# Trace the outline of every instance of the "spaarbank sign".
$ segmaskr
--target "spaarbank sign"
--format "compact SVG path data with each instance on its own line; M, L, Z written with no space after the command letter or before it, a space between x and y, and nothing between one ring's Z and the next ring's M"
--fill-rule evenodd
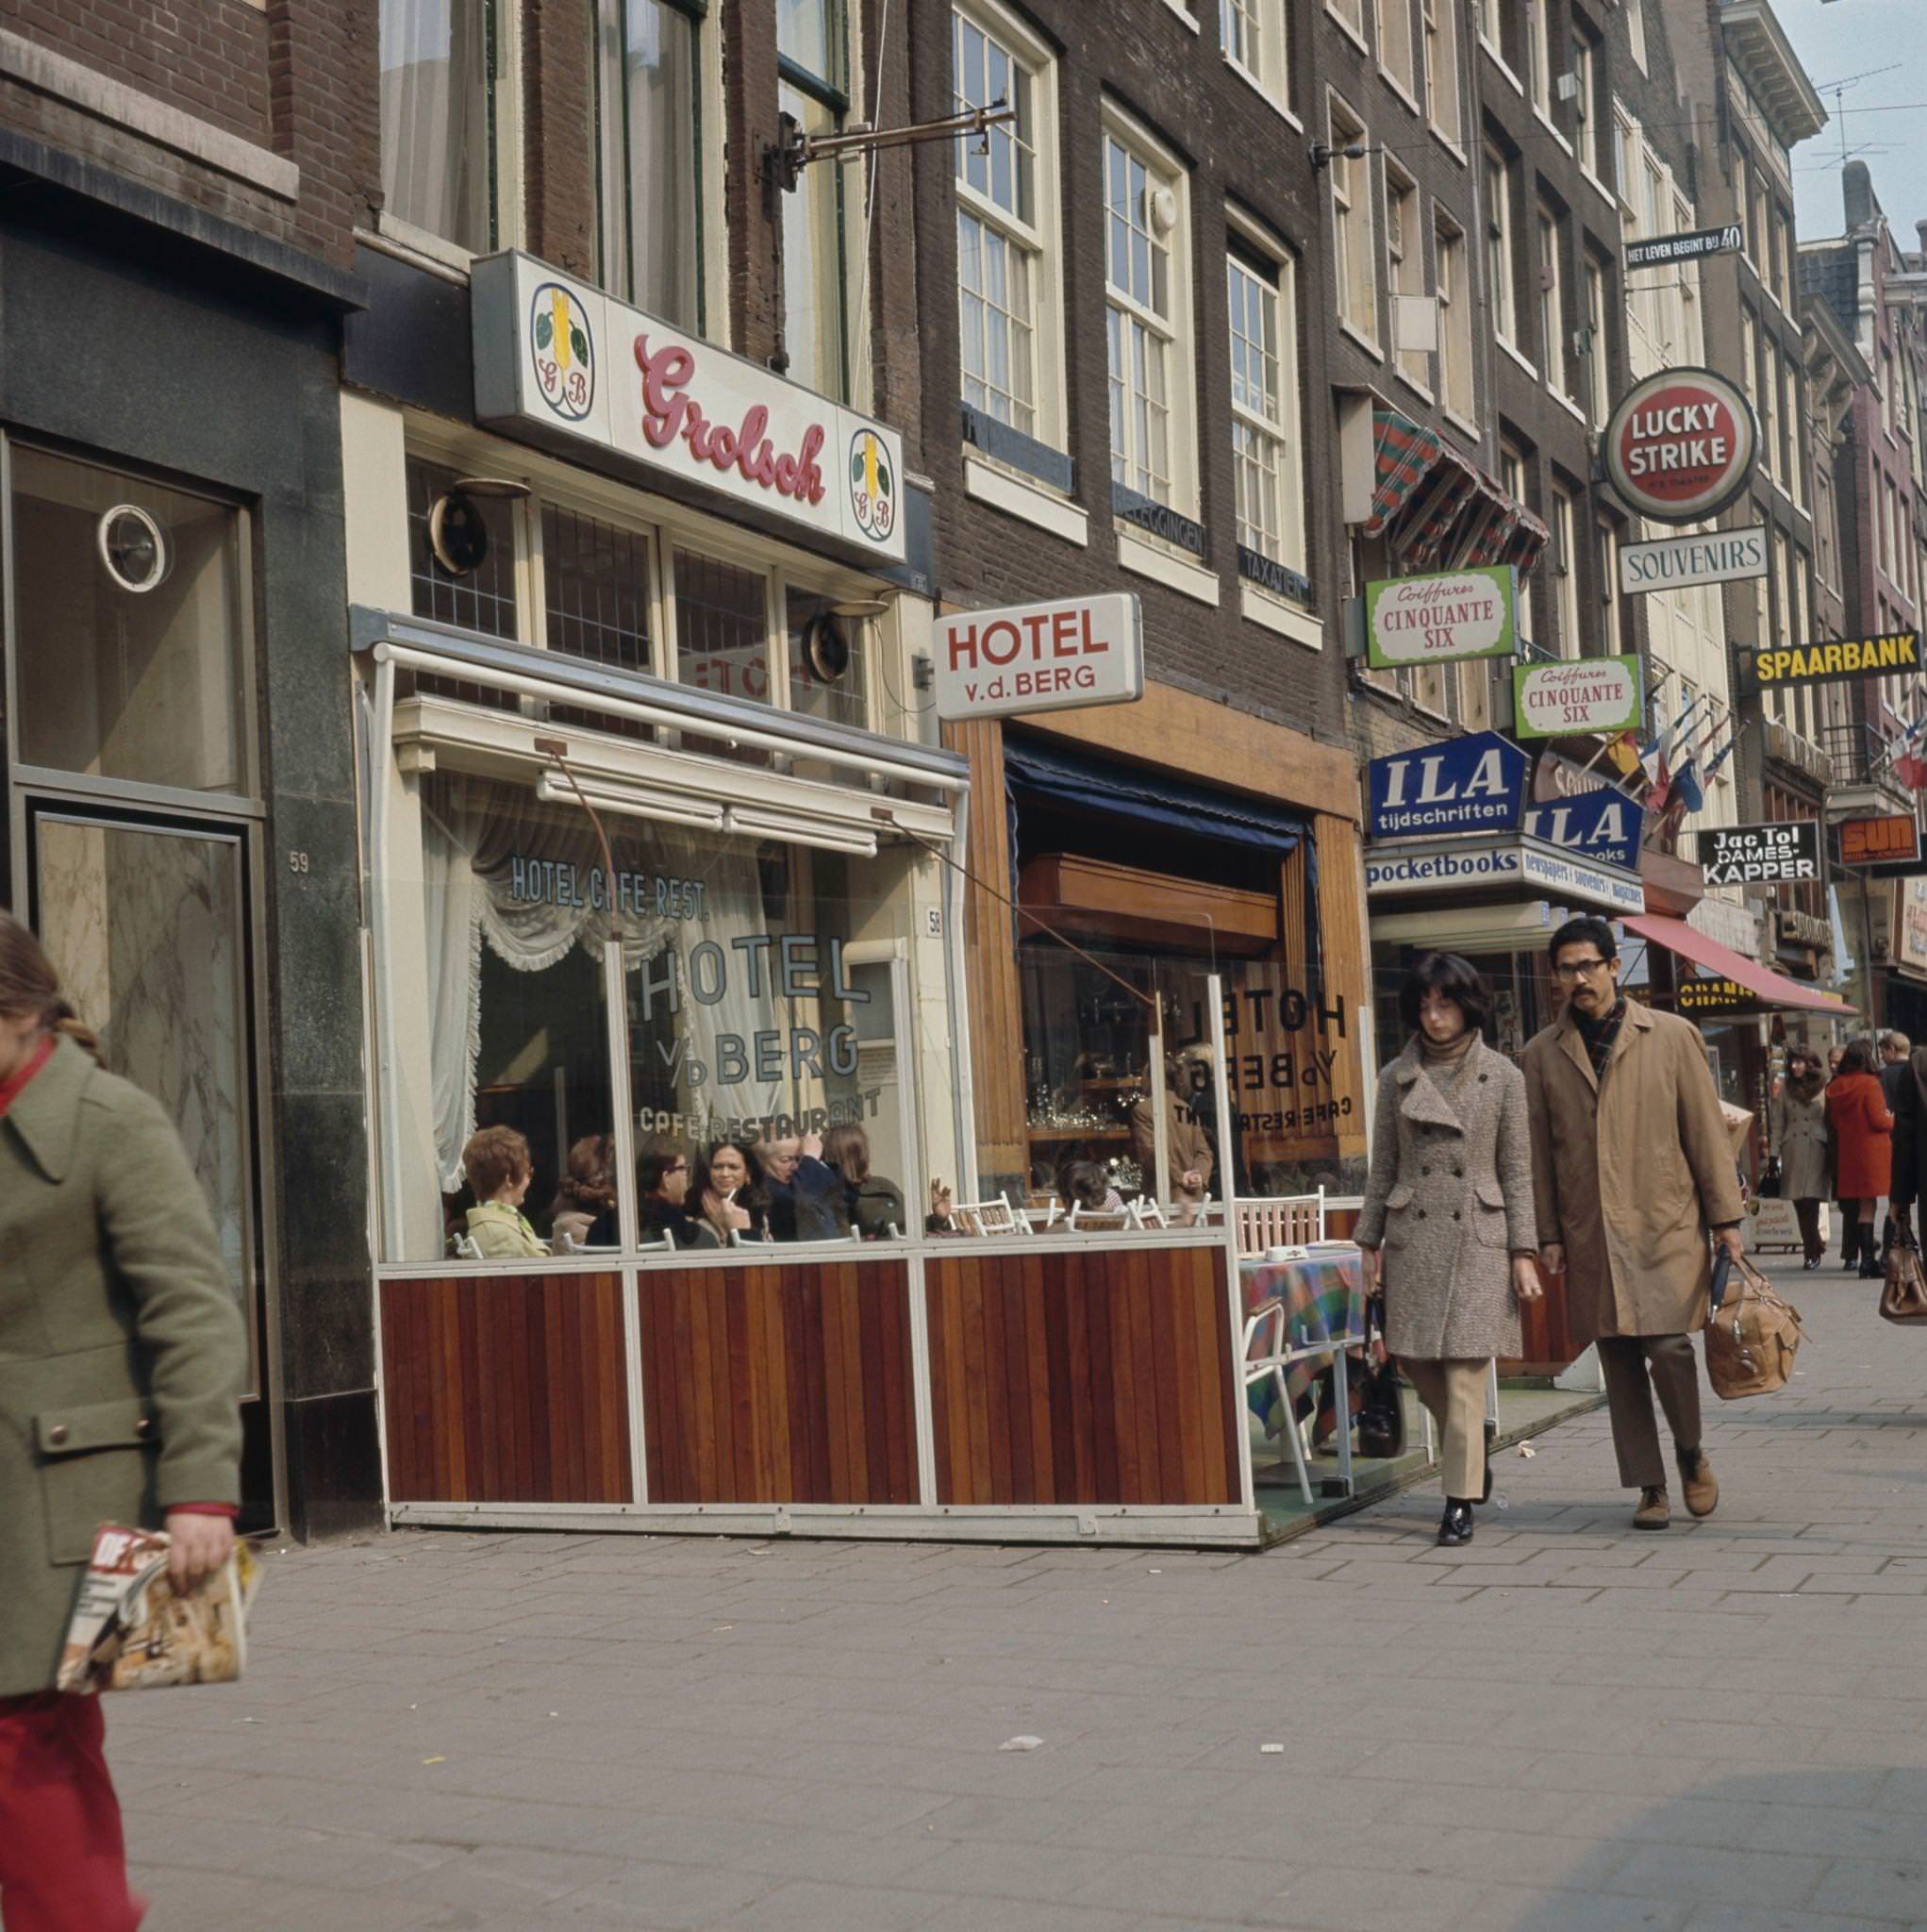
M1756 457L1757 424L1747 398L1735 385L1708 370L1678 369L1661 372L1639 382L1619 401L1603 433L1603 460L1614 490L1629 507L1656 521L1692 523L1719 511L1745 489Z
M473 263L471 278L476 417L549 447L585 441L891 562L905 557L903 446L897 433L561 275L526 255L509 251Z
M1128 702L1143 695L1143 659L1139 607L1135 593L1116 593L1021 606L955 612L940 617L936 627L936 707L939 719L958 720Z

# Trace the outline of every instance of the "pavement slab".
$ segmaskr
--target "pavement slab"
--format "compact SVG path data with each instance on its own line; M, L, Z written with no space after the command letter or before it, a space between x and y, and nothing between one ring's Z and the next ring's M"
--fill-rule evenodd
M243 1685L111 1702L108 1725L138 1883L157 1899L147 1932L541 1932L552 1926L834 1932L1174 1932L1221 1926L1415 1932L1927 1932L1927 1340L1884 1327L1859 1282L1777 1269L1810 1330L1787 1391L1741 1404L1707 1400L1708 1447L1723 1486L1719 1512L1653 1537L1631 1533L1603 1412L1576 1417L1503 1459L1471 1546L1437 1549L1435 1489L1414 1489L1261 1555L412 1531L270 1556Z

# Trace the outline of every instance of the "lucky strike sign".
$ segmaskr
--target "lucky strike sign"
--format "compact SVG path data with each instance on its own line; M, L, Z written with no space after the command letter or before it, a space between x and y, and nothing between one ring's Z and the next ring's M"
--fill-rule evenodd
M1031 605L954 612L939 619L936 636L936 708L939 719L957 720L1130 702L1143 695L1143 663L1140 609L1135 593L1115 593L1092 597L1067 598Z
M1757 425L1747 397L1733 383L1708 370L1679 369L1661 372L1639 382L1618 402L1603 435L1603 457L1613 489L1630 508L1653 520L1671 523L1696 522L1719 510L1743 491L1755 459Z
M848 543L884 562L904 559L902 442L896 432L569 278L528 256L510 251L475 262L471 275L476 420L506 427L547 445L563 439L595 444L646 468Z

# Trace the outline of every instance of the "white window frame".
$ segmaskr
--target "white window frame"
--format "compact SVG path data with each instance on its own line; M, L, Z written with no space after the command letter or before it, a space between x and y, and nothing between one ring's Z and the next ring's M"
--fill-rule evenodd
M1535 112L1549 127L1552 124L1552 85L1550 36L1547 0L1523 0L1525 10L1525 35L1528 96Z
M1303 410L1299 376L1300 321L1297 262L1293 256L1275 242L1261 225L1232 206L1226 209L1229 225L1242 246L1227 253L1228 274L1234 269L1258 280L1254 259L1269 264L1276 335L1276 413L1270 417L1232 400L1232 424L1274 442L1278 453L1279 527L1277 548L1260 552L1300 575L1307 575Z
M1535 255L1538 271L1538 313L1541 364L1548 388L1560 396L1569 397L1562 223L1556 211L1541 202L1535 210Z
M1188 171L1169 147L1114 100L1105 97L1101 113L1105 195L1108 195L1108 147L1113 142L1138 159L1175 197L1175 220L1165 244L1169 260L1167 283L1171 314L1163 317L1111 282L1106 263L1106 322L1112 313L1162 340L1166 347L1167 459L1170 470L1166 507L1194 519L1199 515L1200 487L1197 449L1196 367ZM1141 455L1125 440L1126 471L1142 471Z
M1337 314L1341 327L1374 355L1382 355L1369 131L1364 120L1334 91L1327 93L1327 141L1333 153L1328 166L1333 231L1333 267ZM1362 320L1351 311L1353 303L1369 298L1370 316ZM1338 150L1356 144L1367 152L1357 160L1347 160ZM1360 263L1365 275L1365 289L1357 287ZM1351 129L1340 136L1340 120Z
M1476 437L1476 393L1470 237L1463 225L1439 203L1433 203L1433 237L1436 294L1439 304L1439 340L1438 403L1447 417ZM1456 276L1448 274L1448 262L1456 262Z
M1219 0L1221 51L1231 70L1254 88L1260 95L1295 122L1290 96L1291 28L1287 0ZM1246 58L1244 54L1255 50L1255 59Z
M1431 401L1437 392L1431 352L1404 350L1398 346L1397 311L1400 297L1422 298L1430 294L1422 197L1416 180L1387 157L1381 167L1384 201L1383 225L1387 299L1392 311L1388 341L1394 371L1402 380ZM1394 206L1400 210L1394 223Z
M1602 429L1610 411L1610 383L1608 270L1587 255L1583 267L1586 299L1587 347L1585 367L1588 423L1595 429Z
M1465 142L1458 27L1457 0L1420 0L1425 117L1433 132L1463 161Z
M954 167L952 175L959 219L966 213L1029 255L1032 308L1033 426L1022 433L1055 450L1068 450L1069 431L1064 400L1067 389L1063 286L1062 197L1059 185L1058 64L1050 48L1002 0L951 0L952 88L954 92L957 21L967 20L1026 68L1031 83L1034 222L1028 225L971 187ZM957 297L961 328L962 280L959 262Z
M1642 0L1625 0L1630 49L1635 63L1643 75L1649 72L1648 57Z
M1576 502L1573 495L1555 484L1550 493L1553 588L1558 636L1557 650L1561 658L1575 659L1585 655L1580 631L1580 575L1576 541Z
M1355 42L1361 51L1369 51L1365 21L1365 0L1324 0L1325 10L1348 36Z
M1398 96L1417 112L1420 86L1418 71L1419 44L1413 29L1412 0L1374 0L1377 54L1380 75Z
M1575 30L1571 38L1578 89L1575 98L1575 117L1578 123L1576 146L1581 168L1596 183L1602 183L1602 133L1598 86L1600 49L1597 43Z
M1514 163L1489 142L1483 148L1481 164L1486 173L1484 256L1487 271L1488 295L1495 337L1518 355L1517 281L1512 227L1512 187Z

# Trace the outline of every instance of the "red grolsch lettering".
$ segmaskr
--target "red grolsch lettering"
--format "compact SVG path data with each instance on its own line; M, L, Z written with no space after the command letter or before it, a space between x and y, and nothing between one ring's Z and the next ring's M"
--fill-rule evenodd
M761 403L749 408L736 428L710 420L687 390L697 370L694 353L673 342L652 351L647 335L637 335L634 355L641 376L643 437L653 448L662 449L680 439L693 459L725 473L734 470L752 485L815 506L822 501L827 490L817 459L826 441L823 426L813 424L806 430L794 453L777 453L768 433L769 411Z

